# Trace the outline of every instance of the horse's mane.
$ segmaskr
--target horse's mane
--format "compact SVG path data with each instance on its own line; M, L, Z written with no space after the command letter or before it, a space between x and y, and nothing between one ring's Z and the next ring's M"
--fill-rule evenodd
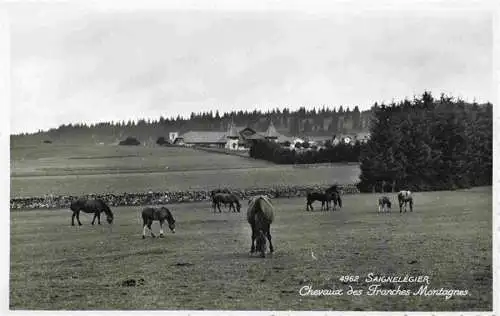
M338 194L339 190L339 186L336 184L333 185L329 187L329 188L324 191L326 192L337 192Z
M169 219L173 221L171 222L175 222L175 220L172 214L168 208L166 207L161 207L162 210L163 208L166 212L168 220Z
M103 209L106 214L107 215L113 217L113 213L107 204L101 199L97 199L97 201L103 205Z

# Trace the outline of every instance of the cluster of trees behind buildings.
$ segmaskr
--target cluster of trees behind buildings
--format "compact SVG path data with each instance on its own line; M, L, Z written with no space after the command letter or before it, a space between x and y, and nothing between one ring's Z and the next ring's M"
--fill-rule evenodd
M492 184L492 162L493 120L491 103L480 105L473 103L472 104L443 95L437 100L427 91L421 97L388 105L382 104L373 106L373 119L370 132L371 136L370 140L362 149L360 153L361 172L359 189L364 192L372 192L393 191L403 189L423 191L453 189Z
M250 157L268 160L280 164L292 164L338 162L359 162L361 170L360 180L358 187L361 192L387 192L405 189L416 191L445 190L492 184L493 132L492 104L467 103L462 100L442 95L436 100L428 91L420 97L391 104L375 104L372 108L373 115L370 130L370 139L367 143L351 145L342 143L334 146L328 143L320 150L302 151L294 151L270 141L257 141L250 149Z
M298 150L290 149L286 146L283 146L273 141L259 140L252 145L249 152L250 157L267 160L279 164L303 164L326 163L351 162L358 162L361 149L364 145L357 141L354 145L342 143L333 146L331 142L326 142L324 146L321 149L311 148L308 142L304 142Z

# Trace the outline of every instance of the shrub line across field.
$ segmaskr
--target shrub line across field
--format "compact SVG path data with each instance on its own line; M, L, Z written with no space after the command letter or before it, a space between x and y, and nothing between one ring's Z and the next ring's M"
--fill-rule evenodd
M91 198L99 198L104 200L111 206L131 206L158 205L170 203L182 203L206 201L210 200L210 194L211 190L190 190L186 191L175 191L136 193L108 194L88 194L84 197ZM306 197L307 192L314 190L324 190L330 186L314 185L312 186L281 186L266 188L230 189L234 193L243 199L258 195L268 195L274 198ZM49 195L41 197L35 197L13 198L10 201L10 209L53 209L68 208L72 200L78 198L77 196L55 195ZM353 194L360 192L355 184L345 184L339 186L343 194Z

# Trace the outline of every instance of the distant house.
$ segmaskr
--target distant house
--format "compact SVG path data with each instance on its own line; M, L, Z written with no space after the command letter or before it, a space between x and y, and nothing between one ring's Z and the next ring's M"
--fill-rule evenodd
M199 146L223 148L231 150L247 150L255 140L264 140L264 139L277 142L281 144L294 141L293 139L277 132L272 122L270 122L269 127L263 132L258 132L249 127L238 127L231 123L226 132L212 131L189 131L175 138L174 144L186 146Z
M370 133L364 132L360 132L358 133L342 134L334 136L334 138L332 144L335 145L341 143L353 145L358 141L362 143L366 143L370 138Z
M362 143L365 143L369 141L370 137L370 133L366 132L360 132L356 134L356 139Z
M311 136L307 138L307 139L310 144L311 145L322 146L328 141L333 141L333 136Z

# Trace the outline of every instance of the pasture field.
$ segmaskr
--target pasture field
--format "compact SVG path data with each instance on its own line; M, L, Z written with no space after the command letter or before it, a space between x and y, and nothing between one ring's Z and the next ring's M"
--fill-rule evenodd
M241 213L213 213L208 203L173 204L169 206L177 220L177 234L167 233L164 239L141 239L140 208L122 207L113 209L116 220L111 229L106 225L90 226L91 215L81 214L82 227L70 227L70 210L11 211L10 309L105 309L174 309L299 310L486 311L492 309L492 188L488 187L459 191L415 193L415 212L401 214L395 208L391 214L376 214L376 194L344 195L344 208L337 212L321 212L317 203L314 212L305 212L305 199L274 199L276 211L275 222L271 228L276 253L263 259L249 254L250 242L250 228L245 219L246 206ZM346 294L349 285L338 280L344 275L359 275L360 281L351 284L354 289L367 289L370 284L363 281L369 272L384 275L428 275L430 281L429 288L468 290L468 296L455 296L450 299L440 296L371 296L367 295L351 296ZM308 284L314 289L344 289L343 296L299 296L299 290ZM421 284L384 284L383 289L400 287L417 291ZM159 227L156 222L152 228L157 232Z
M21 197L42 196L50 194L61 195L80 195L92 193L130 193L193 190L207 190L223 186L235 188L246 188L253 187L264 188L279 185L304 185L327 184L337 181L341 184L358 181L359 169L358 165L323 165L311 168L277 165L264 161L186 148L130 146L86 146L45 144L37 146L19 146L11 148L11 197Z

